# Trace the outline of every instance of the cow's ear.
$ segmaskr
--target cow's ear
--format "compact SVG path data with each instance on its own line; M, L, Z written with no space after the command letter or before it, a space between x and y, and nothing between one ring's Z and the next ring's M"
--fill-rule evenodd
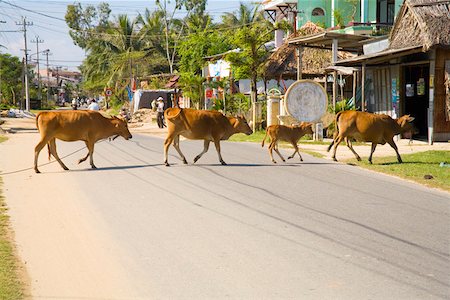
M407 119L409 123L410 122L413 122L415 119L415 117L410 117L409 115Z
M116 122L115 127L118 128L119 126L118 122L117 124Z

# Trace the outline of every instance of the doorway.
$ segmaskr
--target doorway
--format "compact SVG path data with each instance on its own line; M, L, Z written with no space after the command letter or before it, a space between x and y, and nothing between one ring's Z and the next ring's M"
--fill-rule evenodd
M428 130L428 118L429 96L429 64L422 65L406 66L403 69L404 84L403 89L403 99L405 99L404 114L409 114L415 118L414 124L418 131L415 137L427 139Z

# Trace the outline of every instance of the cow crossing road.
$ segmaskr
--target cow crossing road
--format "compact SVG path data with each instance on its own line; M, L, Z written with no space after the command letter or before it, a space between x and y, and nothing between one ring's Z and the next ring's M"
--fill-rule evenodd
M346 165L305 155L302 164L297 160L273 165L260 144L222 142L221 151L227 166L221 166L214 151L209 151L194 165L193 160L203 147L203 141L182 141L181 148L189 164L185 166L173 148L169 150L172 167L167 169L163 163L163 139L133 133L133 140L96 143L95 159L98 170L91 170L88 163L77 165L81 151L64 159L70 171L63 171L57 163L41 166L42 174L34 174L32 169L3 176L5 194L20 256L25 263L31 279L31 294L38 299L222 299L449 299L450 265L450 223L449 194L419 186L415 184ZM0 156L10 158L0 161L0 167L3 172L33 167L32 149L38 140L37 133L22 133L15 136L0 146ZM57 143L61 157L83 146L83 142ZM279 149L284 155L292 152Z

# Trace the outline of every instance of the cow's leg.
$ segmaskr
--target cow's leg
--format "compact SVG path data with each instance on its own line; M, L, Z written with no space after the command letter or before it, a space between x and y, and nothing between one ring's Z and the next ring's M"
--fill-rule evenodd
M352 142L347 136L345 139L345 143L346 142L348 148L350 149L355 156L358 161L361 161L361 158L360 157L356 152L353 147Z
M400 155L398 151L398 148L392 138L390 141L387 141L390 146L396 151L397 158L399 163L402 163L402 160Z
M62 162L57 153L56 146L56 140L57 139L53 138L48 143L51 154L52 154L64 170L69 170L67 166Z
M222 158L221 153L220 143L220 139L216 139L215 141L214 139L214 142L216 149L219 159L219 160L222 165L226 165L226 164Z
M372 143L371 148L371 152L368 159L369 163L372 164L372 157L377 145L376 143Z
M174 137L173 141L173 145L175 149L176 149L180 156L184 164L187 164L187 161L185 157L181 151L180 147L179 146L179 135L178 135Z
M210 143L210 141L208 140L204 140L204 148L202 152L194 158L194 163L198 161L202 156L204 154L208 151Z
M283 156L281 154L278 149L278 144L275 144L274 149L275 151L279 156L282 160L284 163L285 161L285 160Z
M78 164L79 164L85 161L89 156L90 154L88 149L88 152L86 156L80 159L79 158ZM88 144L85 140L86 147L89 149L88 146Z
M86 157L86 158L89 157L90 161L91 168L93 169L97 169L97 168L94 164L93 159L94 147L95 143L91 142L92 143L86 142L86 145L88 149L88 153Z
M294 157L297 152L300 158L300 161L303 161L303 159L299 151L299 149L297 143L293 142L292 143L292 144L295 150L293 154L287 158L290 159Z
M173 141L173 137L172 135L168 135L164 142L164 162L166 166L170 166L170 164L168 162L168 150L170 146Z
M337 161L336 157L336 153L338 145L340 144L343 138L342 136L338 135L335 140L334 144L333 153L332 157L334 161Z
M38 157L41 150L47 145L48 141L48 140L42 137L41 138L40 142L36 145L35 150L34 165L34 169L36 173L40 173L39 169L38 168Z
M268 147L268 149L271 160L274 163L278 163L274 160L273 156L273 153L272 152L276 144L275 144L274 140L272 140Z

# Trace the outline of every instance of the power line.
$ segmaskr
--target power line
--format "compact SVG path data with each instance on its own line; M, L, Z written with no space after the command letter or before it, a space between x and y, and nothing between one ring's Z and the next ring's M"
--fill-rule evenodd
M1 0L0 1L1 2L2 2L9 5L26 11L43 16L54 19L62 21L66 22L65 21L65 19L60 18L53 16L48 15L43 13L38 12L28 9L22 7L11 3L7 1Z

